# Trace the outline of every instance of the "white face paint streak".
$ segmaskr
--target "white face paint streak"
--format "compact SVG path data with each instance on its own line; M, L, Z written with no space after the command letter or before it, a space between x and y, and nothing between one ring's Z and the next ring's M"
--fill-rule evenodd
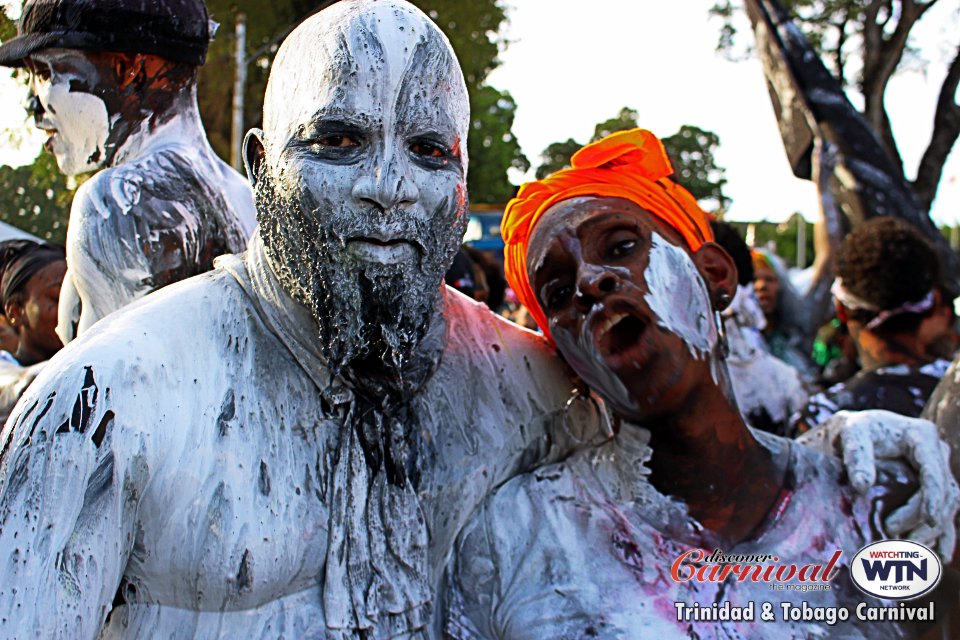
M575 338L571 333L559 327L555 321L551 320L550 328L558 349L563 354L567 361L588 386L598 393L619 412L635 413L640 411L640 406L617 375L609 366L597 347L593 338L593 327L599 316L605 313L605 307L601 304L593 307L581 325L581 330ZM625 274L621 274L625 283L630 274L626 269ZM580 353L587 357L580 358Z
M670 243L654 232L651 237L652 242L648 266L644 273L648 289L645 299L657 319L659 325L682 339L695 359L709 358L717 341L717 331L713 320L708 290L694 263L685 250Z
M59 75L52 80L37 78L33 80L34 90L45 113L37 123L37 127L51 134L48 146L55 156L59 167L66 175L75 175L100 168L106 160L105 145L110 129L108 110L105 103L95 95L70 90L71 76Z

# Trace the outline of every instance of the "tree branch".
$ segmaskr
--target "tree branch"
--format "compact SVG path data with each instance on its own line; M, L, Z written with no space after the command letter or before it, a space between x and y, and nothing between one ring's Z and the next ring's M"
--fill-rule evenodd
M918 166L917 176L912 188L928 212L936 195L945 162L960 134L960 107L955 98L960 82L960 47L958 47L940 91L934 117L934 129L929 143ZM932 4L937 0L932 0L927 4Z
M903 164L884 105L884 94L890 79L902 59L911 29L922 16L937 0L931 0L926 3L918 3L913 0L901 0L901 12L893 32L888 37L884 37L884 23L878 22L880 9L886 6L889 20L894 13L891 1L875 0L864 10L864 65L861 80L861 88L864 98L864 116L882 140L887 151L902 176Z

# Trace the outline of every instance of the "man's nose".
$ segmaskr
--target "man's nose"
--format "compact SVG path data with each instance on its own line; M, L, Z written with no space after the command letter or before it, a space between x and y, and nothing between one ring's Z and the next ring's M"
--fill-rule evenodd
M607 294L617 290L619 286L619 279L616 274L602 266L590 265L582 265L574 298L575 305L582 311L588 311Z
M24 107L28 115L38 121L44 114L44 109L36 93L30 91L24 104Z
M410 170L409 160L403 157L404 150L392 150L388 149L376 160L371 168L360 175L356 181L352 191L354 198L372 203L384 211L405 204L412 204L419 199L419 191Z

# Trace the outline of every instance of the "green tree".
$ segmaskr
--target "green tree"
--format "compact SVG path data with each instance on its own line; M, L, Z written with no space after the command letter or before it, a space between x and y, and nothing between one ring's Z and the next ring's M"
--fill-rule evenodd
M552 142L541 154L541 163L538 167L535 173L537 179L541 179L554 172L569 166L572 155L581 148L581 144L572 138L568 138L565 142Z
M468 142L470 161L468 176L468 190L471 202L494 204L504 203L514 195L516 189L506 178L506 169L511 167L523 172L529 169L529 162L520 150L519 145L511 130L517 105L510 94L484 85L471 93L471 130Z
M459 60L468 89L473 116L468 141L470 165L468 190L472 202L500 203L512 196L514 188L508 182L507 171L511 167L524 171L530 166L511 131L516 105L509 93L497 91L486 84L487 75L499 65L498 54L506 44L498 33L507 16L497 0L478 0L471 2L456 0L412 0L416 5L433 19L449 38ZM247 17L247 56L250 60L244 103L244 128L256 127L261 123L263 94L274 55L284 36L305 17L330 4L330 0L209 0L208 5L212 18L221 23L220 33L211 46L206 65L201 69L199 87L201 112L212 145L223 158L229 157L232 121L230 108L235 71L234 52L236 44L234 27L237 14L243 12Z
M613 133L620 131L636 128L639 126L638 121L639 115L637 111L628 107L623 107L617 116L597 124L591 142L596 141Z
M723 188L727 181L724 176L726 170L715 163L714 151L719 145L719 138L715 133L684 124L676 134L661 139L675 169L674 178L692 193L698 201L711 204L722 211L732 200L723 194ZM582 145L569 137L565 142L553 142L541 153L541 162L535 175L540 179L559 169L569 166L571 157ZM596 124L591 143L615 132L638 127L638 111L624 106L616 116Z
M921 62L911 36L912 30L937 0L781 0L800 28L848 90L858 93L863 115L877 134L900 173L904 175L903 163L884 101L890 79L899 70ZM951 52L947 73L942 83L935 109L932 132L925 151L916 169L916 178L908 183L927 211L937 193L945 162L960 135L960 105L956 99L960 82L960 42L946 40L942 46ZM730 52L735 48L736 31L735 21L743 4L730 0L719 0L710 12L724 19L717 48Z
M714 133L689 125L683 125L677 133L661 139L675 169L675 179L687 189L700 202L709 202L717 209L724 210L732 200L723 194L723 188L726 183L725 170L717 165L714 156L714 151L719 145L719 137Z
M0 220L43 239L64 244L70 206L75 191L67 186L66 179L59 171L53 154L43 152L33 164L15 168L0 165Z

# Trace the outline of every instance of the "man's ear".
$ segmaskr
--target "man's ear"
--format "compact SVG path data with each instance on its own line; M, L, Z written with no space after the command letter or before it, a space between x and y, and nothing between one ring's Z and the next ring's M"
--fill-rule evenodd
M712 242L707 242L699 248L692 258L698 270L705 280L715 309L721 311L728 305L736 293L738 285L738 272L733 258L720 246Z
M261 129L253 128L247 132L243 142L242 155L244 165L247 175L252 187L256 188L259 177L262 170L265 159L265 154L264 133Z

